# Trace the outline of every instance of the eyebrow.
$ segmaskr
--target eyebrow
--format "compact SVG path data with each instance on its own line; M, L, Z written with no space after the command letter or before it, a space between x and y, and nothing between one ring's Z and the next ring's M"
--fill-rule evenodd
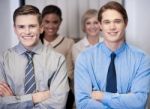
M122 19L114 19L112 20L106 19L102 21L111 21L120 20L124 20Z

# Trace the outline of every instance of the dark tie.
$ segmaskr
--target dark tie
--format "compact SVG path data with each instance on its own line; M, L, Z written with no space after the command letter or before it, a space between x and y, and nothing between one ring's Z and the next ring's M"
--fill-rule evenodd
M36 89L35 78L34 71L33 62L32 58L33 60L33 54L35 53L28 51L26 51L25 54L26 58L27 56L28 62L26 67L25 78L25 93L28 94L33 93L35 90Z
M117 86L116 73L115 67L114 60L116 56L116 55L113 51L111 54L111 61L109 67L107 76L106 89L107 92L111 92L116 93L117 91Z

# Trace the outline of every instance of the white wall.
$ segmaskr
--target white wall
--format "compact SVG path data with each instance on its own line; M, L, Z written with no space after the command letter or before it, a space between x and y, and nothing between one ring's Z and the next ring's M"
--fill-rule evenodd
M7 48L9 45L10 47L10 41L11 43L10 38L10 26L9 28L10 22L10 18L9 20L10 16L10 12L8 10L10 10L10 7L8 6L9 2L8 0L1 0L0 3L1 1L0 6L0 19L1 17L0 24L0 52ZM6 9L7 6L7 10Z
M128 41L135 45L139 47L150 54L150 45L149 41L150 35L150 13L149 15L150 8L149 3L150 5L150 0L124 0L125 4L129 17L129 24L128 22L126 37L127 35L127 41ZM60 32L66 36L78 37L82 37L83 33L81 31L81 24L80 19L83 13L86 9L91 8L99 9L100 6L109 1L110 0L89 0L89 4L86 0L71 0L67 2L67 4L71 4L72 2L72 5L68 6L69 9L64 8L67 6L63 3L66 3L66 0L42 0L46 3L40 2L41 0L37 0L32 3L32 0L25 0L31 2L31 4L36 4L34 5L40 6L40 11L47 4L51 3L54 4L58 4L64 10L63 13L64 20L62 26L61 24L61 28ZM13 12L19 5L19 0L0 0L0 48L0 52L1 52L6 49L13 46L18 42L13 30L13 25L12 18ZM79 4L78 4L74 1L83 2ZM120 2L123 0L115 0ZM68 15L68 13L73 15ZM68 25L68 27L65 26Z
M36 6L39 7L40 10L42 10L45 5L52 4L58 5L62 9L63 17L63 21L59 31L63 36L67 36L75 38L83 37L84 35L81 29L81 18L83 14L86 10L90 8L99 9L99 7L109 1L111 0L25 0L27 4L31 4ZM13 29L13 18L12 18L14 10L19 6L19 1L21 0L0 0L0 39L0 52L17 44L18 41ZM120 2L123 0L114 0Z
M59 32L61 35L75 38L80 38L85 36L83 32L82 33L81 24L81 18L84 12L89 9L91 8L94 9L98 9L98 11L100 7L104 4L112 0L35 0L37 1L33 0L26 0L26 4L31 4L38 7L41 10L47 5L53 4L59 6L62 11L63 22L62 23L60 27ZM113 1L117 1L121 3L122 0L115 0Z
M127 41L137 46L142 49L150 55L150 0L125 0L125 7L126 7L129 19L126 35L127 37ZM145 109L150 109L150 96L149 94L149 99L147 108Z
M17 39L15 35L12 27L13 27L12 19L12 15L15 8L19 6L19 0L0 0L0 20L1 18L0 23L0 52L1 52L8 48L13 46L17 43Z
M150 0L125 0L125 7L126 7L129 18L129 22L128 23L126 35L127 37L127 41L128 41L144 50L145 51L150 54L150 13L149 15L150 11Z

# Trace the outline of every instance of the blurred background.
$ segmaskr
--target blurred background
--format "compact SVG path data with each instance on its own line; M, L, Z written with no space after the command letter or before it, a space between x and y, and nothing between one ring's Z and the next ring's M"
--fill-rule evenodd
M102 5L106 3L111 0L1 0L0 3L0 52L1 52L6 49L13 46L18 42L16 37L14 33L13 26L12 18L13 12L18 6L26 4L31 4L37 6L41 11L45 5L52 4L57 5L61 8L63 16L63 21L60 28L59 33L64 36L67 37L71 37L75 39L83 38L84 34L81 29L81 18L83 14L86 10L90 8L99 9ZM149 41L150 37L150 13L149 15L150 8L149 3L150 5L150 0L113 0L119 2L123 4L127 11L129 18L128 27L127 25L126 34L127 41L137 46L142 49L149 54L150 54L150 45Z
M84 34L81 29L81 18L83 14L86 10L90 8L99 9L102 5L106 3L111 0L0 0L0 53L5 50L17 44L18 42L16 35L14 34L13 25L13 18L12 18L14 10L21 5L27 4L31 4L37 6L41 11L45 5L52 4L57 5L61 8L63 16L63 20L59 33L66 37L71 37L75 39L79 39L83 37L85 35ZM150 41L149 43L150 37L150 0L115 0L122 4L123 4L127 11L129 19L128 25L126 31L126 37L128 42L133 44L137 46L142 49L150 55ZM149 108L150 109L150 105Z

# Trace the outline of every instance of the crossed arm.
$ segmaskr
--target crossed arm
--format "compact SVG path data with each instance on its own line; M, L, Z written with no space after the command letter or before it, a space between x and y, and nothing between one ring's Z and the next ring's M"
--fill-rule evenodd
M32 95L32 101L34 104L39 103L49 98L50 96L50 92L48 89L47 91L37 92L33 94ZM0 82L0 96L3 97L11 96L15 96L12 91L8 84L5 82Z
M6 109L11 108L15 109L17 108L28 109L26 108L35 109L40 109L38 108L47 109L51 109L55 108L60 109L64 109L67 98L68 93L69 89L67 78L66 68L66 64L64 58L60 58L60 61L58 65L57 69L51 82L50 88L49 88L45 90L41 88L39 91L32 94L22 94L23 92L15 94L16 87L15 89L15 87L12 89L14 82L10 87L7 81L11 80L8 78L10 77L6 78L6 75L3 73L5 72L1 66L1 63L0 66L0 103L0 108ZM19 89L19 85L17 89L18 91ZM17 90L16 92L18 92ZM47 85L47 82L46 83Z
M85 65L86 59L84 61L84 56L78 60L78 63L76 64L75 73L75 90L76 102L78 109L92 109L90 108L98 109L102 108L103 109L115 109L119 108L126 109L144 109L145 107L148 96L149 91L150 77L150 69L149 65L150 65L149 61L143 60L142 64L141 65L136 74L137 75L132 81L131 87L129 91L122 92L118 93L112 93L106 92L102 89L100 88L96 80L95 82L95 78L93 73L89 73L89 72L93 72L92 66L91 68L89 64L87 65Z

